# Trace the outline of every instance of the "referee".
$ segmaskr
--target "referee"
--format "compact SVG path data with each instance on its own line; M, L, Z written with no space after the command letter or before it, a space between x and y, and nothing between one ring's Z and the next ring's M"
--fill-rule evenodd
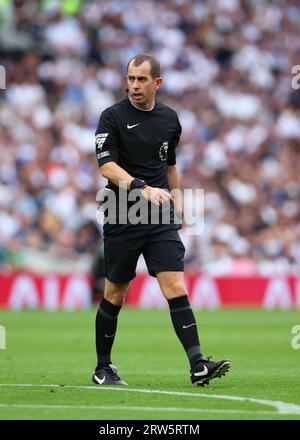
M185 351L190 364L190 379L194 386L209 384L210 379L223 376L228 370L231 363L227 360L215 362L201 353L196 321L189 303L188 294L184 282L184 246L178 234L179 225L176 221L182 210L179 189L179 177L176 167L176 156L175 151L181 135L181 126L175 111L169 107L155 100L156 91L161 87L160 65L157 59L147 54L134 56L127 64L127 97L102 112L96 132L96 155L102 174L108 181L105 192L114 195L117 201L113 215L106 208L104 227L105 273L105 282L104 297L96 314L96 346L98 362L92 377L93 382L100 385L127 385L117 374L117 368L111 363L111 352L116 333L118 316L125 299L125 295L131 280L135 277L138 258L143 253L149 274L157 277L161 290L169 305L173 327ZM128 214L132 205L132 199L129 194L135 191L143 203L142 208L156 209L158 214L153 222L148 210L140 216L141 222L132 221ZM164 207L169 207L169 221L163 221ZM125 192L127 203L125 208L118 202Z

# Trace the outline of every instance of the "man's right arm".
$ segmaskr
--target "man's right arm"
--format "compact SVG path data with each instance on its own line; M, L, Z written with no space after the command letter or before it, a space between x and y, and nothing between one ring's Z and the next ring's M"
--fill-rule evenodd
M103 177L107 178L111 182L117 186L125 189L130 190L131 182L135 179L133 177L117 164L114 162L108 162L100 167ZM169 200L173 201L173 197L167 192L165 190L147 185L141 191L141 195L149 201L150 201L157 205L163 204Z
M130 185L132 181L134 178L116 163L114 162L108 162L103 165L100 168L103 176L115 185L128 190L130 189Z
M133 179L134 178L118 165L119 151L119 134L116 121L111 108L109 108L102 112L97 129L95 134L96 136L95 140L96 144L96 154L98 162L102 175L115 185L126 189L130 189L130 184Z

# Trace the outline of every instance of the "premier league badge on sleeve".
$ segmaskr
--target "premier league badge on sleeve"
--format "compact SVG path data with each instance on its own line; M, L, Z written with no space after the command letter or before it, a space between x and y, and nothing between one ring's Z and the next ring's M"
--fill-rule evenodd
M159 152L159 156L161 160L162 161L166 161L167 159L168 143L169 142L163 142L162 146L160 148Z

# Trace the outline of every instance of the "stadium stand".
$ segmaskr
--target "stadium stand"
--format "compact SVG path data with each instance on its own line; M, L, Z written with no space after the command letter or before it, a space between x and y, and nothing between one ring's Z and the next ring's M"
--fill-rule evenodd
M181 234L186 246L186 267L191 270L201 270L214 276L296 274L300 260L300 92L292 86L292 66L300 62L300 7L297 1L222 0L211 2L186 0L92 1L17 1L0 0L0 63L6 70L6 89L0 91L0 268L4 271L33 268L37 272L89 272L99 249L99 225L96 220L96 194L105 184L99 173L94 150L94 134L100 112L125 95L124 78L127 60L137 53L152 53L161 60L165 84L159 96L177 110L183 127L183 134L177 157L183 188L205 188L204 230L199 235L188 235L184 225Z

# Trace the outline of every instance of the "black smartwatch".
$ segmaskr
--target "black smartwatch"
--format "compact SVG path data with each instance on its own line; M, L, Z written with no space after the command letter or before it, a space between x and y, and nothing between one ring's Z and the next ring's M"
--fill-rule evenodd
M146 183L144 180L137 178L135 178L131 181L130 186L130 190L136 189L140 189L141 190L148 185Z

